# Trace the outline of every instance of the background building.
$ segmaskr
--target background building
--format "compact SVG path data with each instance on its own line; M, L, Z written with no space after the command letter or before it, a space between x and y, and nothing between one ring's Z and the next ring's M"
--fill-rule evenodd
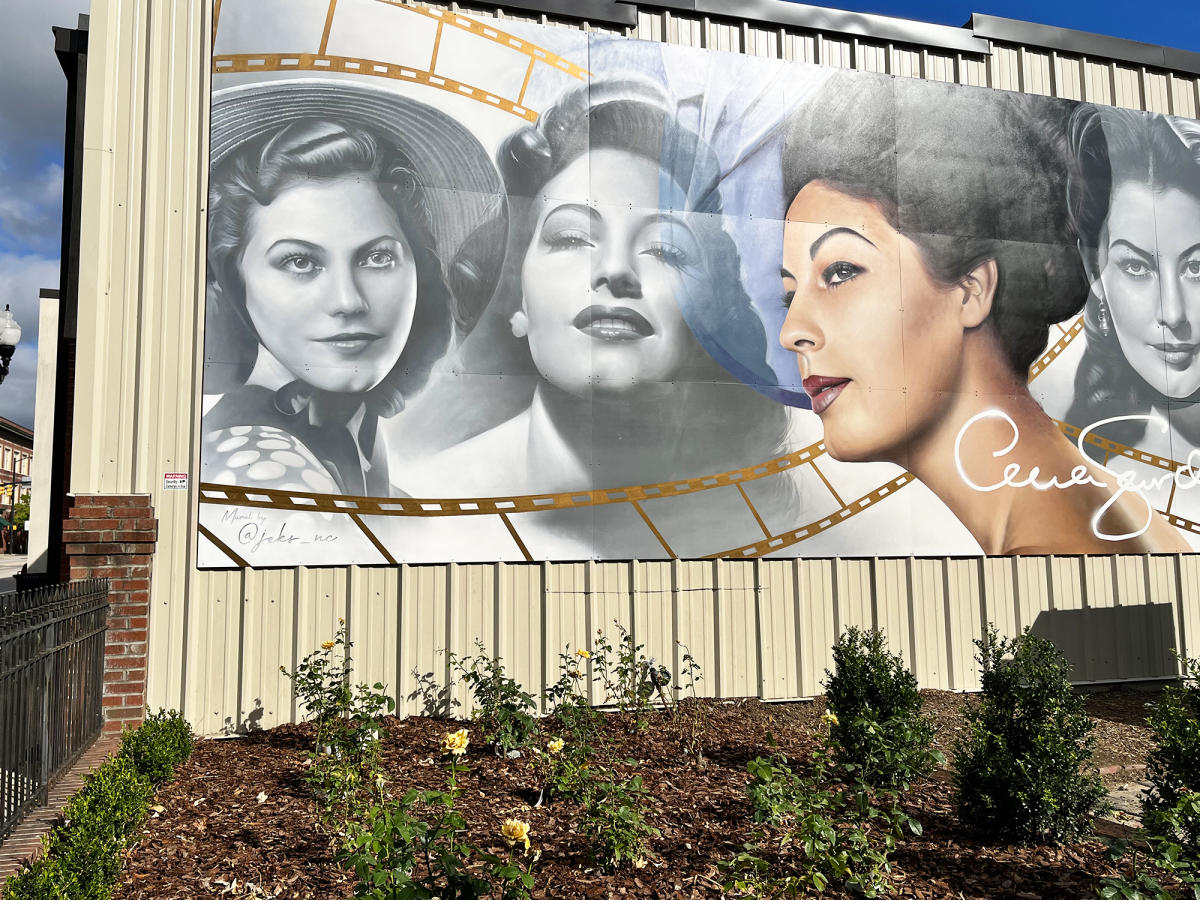
M708 675L702 687L716 695L788 699L817 693L837 633L852 625L883 628L925 686L961 690L977 687L972 641L990 621L1008 635L1032 625L1064 647L1083 682L1168 677L1177 672L1169 649L1196 655L1200 613L1196 590L1200 567L1194 554L1011 556L858 556L852 550L824 558L763 559L773 547L752 547L738 559L479 560L425 564L200 568L214 543L204 534L200 480L209 128L213 79L223 71L281 70L303 58L310 71L348 64L328 49L348 4L308 0L287 5L289 34L308 55L268 54L259 46L213 48L237 18L285 8L259 0L94 0L88 27L60 35L64 60L86 58L86 98L75 160L68 151L68 208L79 217L62 293L60 359L74 361L62 410L73 405L62 568L73 576L106 575L117 596L109 637L113 721L140 716L142 705L180 707L203 734L267 726L297 717L290 683L280 675L346 622L355 647L356 678L387 683L405 710L419 710L418 675L448 676L446 650L469 651L477 639L506 660L510 672L534 691L555 679L557 654L620 622L674 670L686 644ZM531 0L502 7L390 4L428 21L429 79L443 39L494 44L505 23L528 23L934 81L1078 100L1191 118L1200 115L1200 59L1194 54L978 15L962 30L765 0L752 3ZM520 110L521 84L493 95ZM524 48L532 71L538 50Z

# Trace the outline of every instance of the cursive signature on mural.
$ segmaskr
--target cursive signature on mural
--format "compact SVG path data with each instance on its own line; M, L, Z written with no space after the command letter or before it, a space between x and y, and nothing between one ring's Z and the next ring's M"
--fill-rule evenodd
M1143 421L1167 433L1169 425L1160 415L1134 414L1108 418L1095 422L1081 430L1075 442L1083 460L1063 479L1057 475L1043 476L1038 466L1025 469L1015 461L1006 464L999 479L987 484L977 482L966 470L961 450L964 438L972 428L986 421L997 420L1009 426L1011 436L1007 443L991 453L993 458L1002 459L1015 451L1020 439L1019 429L1013 419L1001 409L990 409L972 416L959 430L954 447L955 464L960 477L967 486L976 491L985 493L1007 488L1027 488L1039 491L1064 490L1081 486L1115 488L1114 492L1094 513L1091 520L1092 533L1101 540L1121 541L1139 537L1151 527L1155 513L1154 508L1141 492L1161 489L1173 480L1176 490L1187 490L1200 486L1200 450L1192 449L1186 465L1173 472L1153 477L1142 477L1133 471L1115 472L1102 464L1088 460L1084 453L1084 446L1091 433L1100 427L1116 422ZM1137 497L1145 507L1145 519L1136 529L1122 533L1110 533L1101 526L1105 514L1126 494ZM1097 477L1096 469L1106 474L1111 481Z

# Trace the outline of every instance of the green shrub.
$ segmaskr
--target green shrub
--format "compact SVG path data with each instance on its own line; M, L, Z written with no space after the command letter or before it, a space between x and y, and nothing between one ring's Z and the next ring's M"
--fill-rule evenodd
M194 740L189 726L176 711L159 711L140 728L123 734L121 750L85 779L84 785L66 805L62 820L43 841L42 858L9 878L3 889L3 900L107 900L119 876L121 853L143 822L156 783L171 778L175 766L190 754Z
M160 709L158 713L151 714L137 729L127 729L122 736L120 754L132 762L136 770L153 783L159 784L171 778L175 768L190 756L195 742L195 737L189 724L179 712Z
M1182 685L1167 687L1148 719L1156 744L1147 757L1147 778L1149 786L1142 798L1143 817L1148 831L1177 840L1185 851L1193 856L1200 855L1200 817L1188 813L1189 806L1180 800L1193 789L1200 786L1200 659L1181 658L1184 675ZM1173 818L1156 815L1172 810L1178 814ZM1151 822L1161 823L1162 828L1151 830Z
M834 672L826 671L826 701L831 717L830 742L838 762L856 777L875 787L904 788L945 760L944 756L931 748L934 732L933 724L922 716L923 700L918 691L917 680L900 658L887 650L886 637L882 631L863 632L852 627L841 636L833 649Z
M477 655L463 658L450 653L450 663L470 689L475 703L473 718L483 732L485 742L499 755L525 747L539 726L535 717L536 701L517 681L506 674L502 661L484 652L482 641L476 641Z
M992 626L985 637L976 641L982 672L982 692L978 701L965 706L968 733L956 742L955 796L960 820L989 838L1028 843L1050 843L1073 839L1086 833L1105 793L1098 776L1083 771L1090 766L1094 741L1083 701L1068 682L1069 665L1057 647L1027 630L1018 638L1001 640Z

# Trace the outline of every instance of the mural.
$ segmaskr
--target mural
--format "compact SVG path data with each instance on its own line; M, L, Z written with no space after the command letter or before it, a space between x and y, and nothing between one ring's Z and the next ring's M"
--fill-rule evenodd
M665 45L366 0L255 0L223 0L214 43L198 565L207 567L590 559L1187 552L1200 541L1200 456L1200 168L1200 125L1186 120L1037 97Z

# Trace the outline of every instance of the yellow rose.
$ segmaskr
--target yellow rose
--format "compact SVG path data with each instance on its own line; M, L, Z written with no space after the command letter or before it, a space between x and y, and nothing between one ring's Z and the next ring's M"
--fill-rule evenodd
M503 821L501 833L511 847L516 843L522 843L528 852L530 845L529 835L531 831L529 823L519 820L510 818Z
M467 729L461 729L455 732L445 734L442 744L442 752L460 756L466 753L469 742L469 737Z
M547 746L548 751L553 754L558 754L563 748L565 744L563 739L559 738L549 742Z
M326 650L332 649L335 645L335 642L331 640L322 643L322 648Z
M833 726L839 725L839 720L835 714L828 711L822 715L822 720Z
M590 659L592 655L589 650L583 649L577 649L576 655L581 657L585 659Z

